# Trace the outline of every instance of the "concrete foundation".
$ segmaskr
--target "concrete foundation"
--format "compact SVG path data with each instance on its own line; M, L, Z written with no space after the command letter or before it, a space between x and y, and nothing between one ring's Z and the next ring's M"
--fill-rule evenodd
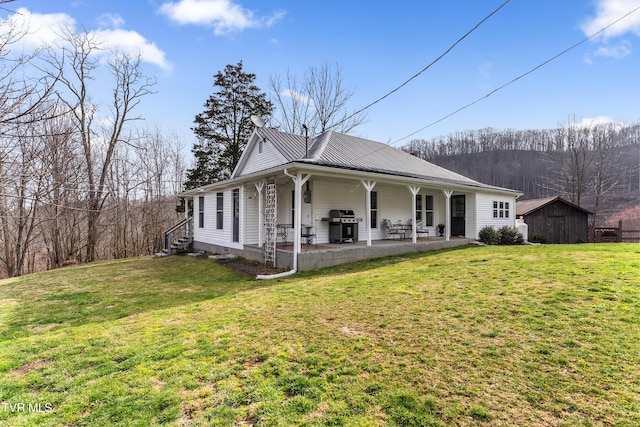
M371 246L366 246L366 242L321 245L317 249L312 246L303 248L303 252L298 254L298 271L305 271L357 261L407 253L428 251L466 245L470 243L473 239L461 238L453 238L448 241L438 238L413 243L409 241L389 240L373 241ZM194 250L223 254L235 254L248 259L263 261L263 249L255 246L247 246L242 250L235 249L198 242L194 242ZM291 246L283 248L278 248L276 256L276 267L284 270L293 267L293 252Z

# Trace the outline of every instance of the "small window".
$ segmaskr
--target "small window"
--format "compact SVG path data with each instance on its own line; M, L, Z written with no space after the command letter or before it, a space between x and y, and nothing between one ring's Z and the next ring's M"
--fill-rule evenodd
M220 192L218 194L217 192L216 209L216 229L222 230L223 229L224 207L224 193Z
M422 210L423 212L422 199L423 201L422 195L418 194L414 197L416 197L416 203L415 220L418 221L422 221Z
M199 228L204 228L204 196L199 196L198 201L198 208L199 212L198 219L198 224Z
M371 210L370 225L372 229L377 229L378 227L378 204L377 191L371 191Z

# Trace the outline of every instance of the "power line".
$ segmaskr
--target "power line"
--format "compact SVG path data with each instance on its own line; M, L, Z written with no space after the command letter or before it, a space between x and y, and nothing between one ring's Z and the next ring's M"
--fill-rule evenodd
M582 44L595 37L621 21L637 11L640 10L640 5L615 21L604 27L580 41L550 58L508 82L502 85L483 96L446 115L439 119L409 134L390 143L389 145L393 145L400 141L410 137L436 124L441 122L454 115L464 110L489 97L504 88L514 83L544 66L570 51Z
M450 51L478 28L507 4L511 0L507 0L479 22L471 29L450 46L447 50L425 67L394 89L364 107L331 126L336 127L357 115L363 112L374 105L385 99L396 92L423 73L436 63L446 56Z

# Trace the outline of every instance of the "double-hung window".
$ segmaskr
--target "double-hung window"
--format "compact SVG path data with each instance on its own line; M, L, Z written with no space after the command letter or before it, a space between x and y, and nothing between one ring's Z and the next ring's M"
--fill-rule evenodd
M424 225L432 227L434 224L434 196L430 195L426 195L425 198L425 220Z
M378 228L378 202L377 191L371 191L370 195L371 197L371 209L370 226L373 230Z
M204 228L204 196L199 196L198 201L198 224L199 228Z

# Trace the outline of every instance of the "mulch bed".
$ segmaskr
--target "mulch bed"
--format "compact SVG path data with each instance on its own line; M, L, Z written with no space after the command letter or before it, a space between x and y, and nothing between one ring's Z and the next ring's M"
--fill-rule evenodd
M248 276L254 277L258 275L267 275L279 273L282 271L270 265L252 260L248 260L240 257L238 258L218 260L217 262L222 265L235 271Z

